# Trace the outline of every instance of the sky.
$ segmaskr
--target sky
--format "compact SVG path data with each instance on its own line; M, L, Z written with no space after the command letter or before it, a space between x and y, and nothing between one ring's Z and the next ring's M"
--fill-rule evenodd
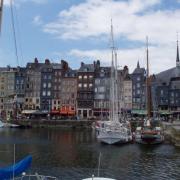
M180 35L180 0L13 0L13 7L15 30L17 44L18 60L16 57L14 42L10 4L10 0L4 0L4 4L2 24L2 28L0 38L0 68L8 65L13 66L26 66L26 62L32 62L36 56L41 63L47 58L54 62L60 62L61 59L67 60L72 68L76 69L80 67L80 62L91 63L95 60L99 59L102 66L110 65L111 59L111 35L110 37L111 19L112 19L114 35L115 45L117 49L118 59L118 66L121 68L127 65L132 73L136 65L139 60L141 68L146 66L146 36L148 36L149 42L149 51L150 73L158 73L176 66L176 52L178 31Z

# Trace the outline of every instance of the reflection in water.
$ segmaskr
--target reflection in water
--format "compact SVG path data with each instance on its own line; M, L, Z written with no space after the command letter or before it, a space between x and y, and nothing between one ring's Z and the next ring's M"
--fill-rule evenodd
M28 154L33 155L33 163L30 171L34 172L38 172L43 174L56 176L64 180L78 180L96 174L97 176L98 157L100 152L102 153L100 175L118 179L172 179L180 179L179 170L180 172L180 150L170 145L163 145L150 147L134 144L130 144L118 146L112 146L100 144L96 140L94 132L88 131L82 131L54 129L0 129L0 166L5 166L13 163L13 144L16 143L16 160L21 159Z

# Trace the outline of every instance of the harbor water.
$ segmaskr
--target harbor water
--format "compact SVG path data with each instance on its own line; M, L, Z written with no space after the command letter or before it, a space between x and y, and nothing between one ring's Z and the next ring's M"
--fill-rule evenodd
M162 180L176 180L180 179L180 150L172 145L168 144L164 144L156 146L146 146L130 143L132 144L118 145L107 145L97 142L94 131L88 130L73 130L51 129L10 129L2 128L0 131L0 166L3 167L13 164L14 153L13 150L14 144L16 144L15 157L17 161L29 154L31 154L33 158L33 162L31 167L28 171L28 173L33 173L37 172L40 174L55 176L63 180L78 180L89 177L93 174L98 175L98 162L99 154L101 153L100 169L99 170L100 176L114 178L118 180L144 179L151 180L155 179Z

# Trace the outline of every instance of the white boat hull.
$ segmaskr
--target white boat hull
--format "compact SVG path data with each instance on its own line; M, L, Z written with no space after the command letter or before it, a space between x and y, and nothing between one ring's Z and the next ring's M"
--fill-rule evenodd
M97 133L98 133L97 138L100 141L107 144L113 144L122 143L126 143L132 141L132 136L123 134L122 132L106 131L99 130Z

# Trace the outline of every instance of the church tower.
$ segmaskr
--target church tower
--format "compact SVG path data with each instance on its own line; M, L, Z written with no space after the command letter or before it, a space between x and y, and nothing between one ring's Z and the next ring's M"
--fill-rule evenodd
M178 38L177 40L177 49L176 62L176 67L180 67L179 52L179 51Z

